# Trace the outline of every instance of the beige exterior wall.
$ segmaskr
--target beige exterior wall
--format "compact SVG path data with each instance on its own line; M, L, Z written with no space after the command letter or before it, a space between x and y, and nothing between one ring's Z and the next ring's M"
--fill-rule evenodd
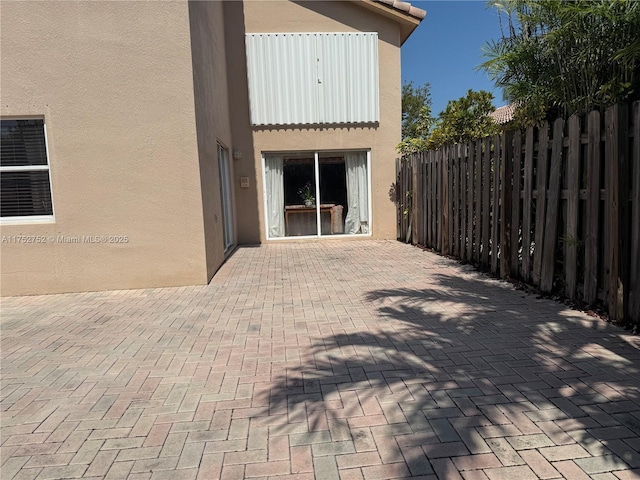
M379 62L380 124L371 127L305 128L253 129L253 156L242 162L251 162L257 174L255 189L258 193L259 222L253 229L259 229L259 239L266 242L261 152L315 150L371 149L372 237L383 239L395 239L396 233L395 204L389 199L389 189L394 181L396 152L395 147L400 140L401 126L400 28L397 23L351 2L294 2L273 0L269 1L244 1L245 33L375 31L379 33ZM240 201L237 214L241 217L250 211L244 209Z
M2 236L29 235L46 237L47 244L25 244L5 243L1 245L1 294L6 295L198 284L208 281L207 265L214 265L220 255L205 247L198 146L194 108L194 92L188 3L184 1L168 2L3 2L1 20L1 116L43 116L46 122L55 219L55 223L2 226ZM56 241L57 237L77 237L85 235L128 236L128 243L70 244ZM215 201L209 200L205 211L216 211ZM215 184L216 173L211 173L211 182ZM228 129L220 135L229 137Z
M230 1L224 3L225 23L225 35L227 59L230 117L232 128L232 140L233 148L239 151L243 158L233 161L235 194L237 239L239 244L260 244L260 210L258 184L257 180L261 174L254 157L253 133L250 124L246 57L244 45L245 39L244 12L243 3L239 1ZM249 187L240 187L240 180L243 176L249 180Z
M86 1L58 2L3 2L1 20L1 117L32 117L45 118L55 220L49 223L27 223L1 226L1 235L10 241L0 244L0 291L1 295L29 294L206 284L224 260L217 143L242 153L242 159L231 161L235 206L236 243L249 244L266 241L261 156L262 151L370 149L372 161L372 231L374 238L395 238L395 208L387 195L394 176L395 146L400 138L400 29L396 22L349 2L291 2L285 1L209 2ZM244 44L245 32L375 31L379 32L380 125L315 129L253 130L250 125ZM87 236L126 237L125 242L88 243L82 239ZM46 243L16 243L16 239L37 236ZM240 177L249 178L249 188L240 188Z
M193 81L201 186L203 209L207 278L209 280L224 261L223 219L219 168L217 150L218 143L228 150L230 159L232 155L232 140L229 116L229 98L226 67L224 7L222 2L202 1L189 3L193 70Z

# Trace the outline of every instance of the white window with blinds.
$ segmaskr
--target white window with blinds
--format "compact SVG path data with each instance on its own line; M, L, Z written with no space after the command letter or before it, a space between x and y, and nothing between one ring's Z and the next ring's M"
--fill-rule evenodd
M365 33L339 32L335 33L258 33L246 35L247 62L252 126L276 125L329 124L376 123L379 119L378 33Z
M0 223L4 224L15 223L33 223L43 221L52 221L54 217L46 139L45 123L43 119L0 119Z

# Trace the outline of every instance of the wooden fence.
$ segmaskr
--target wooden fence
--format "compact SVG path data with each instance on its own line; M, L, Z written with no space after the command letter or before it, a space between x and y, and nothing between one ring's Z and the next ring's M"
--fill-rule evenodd
M396 196L398 208L398 239L427 247L488 268L496 275L524 280L547 292L561 292L571 299L580 299L591 305L599 299L604 302L612 319L640 323L640 101L630 105L615 105L602 113L594 111L583 117L572 116L568 121L561 119L522 131L508 131L496 136L413 155L396 161Z

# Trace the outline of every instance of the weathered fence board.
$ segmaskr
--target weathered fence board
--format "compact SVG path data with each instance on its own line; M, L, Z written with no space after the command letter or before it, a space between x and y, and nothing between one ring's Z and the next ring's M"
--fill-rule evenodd
M496 135L493 139L493 156L492 195L491 233L491 272L497 275L498 267L499 230L500 206L499 204L500 198L500 137Z
M580 180L579 171L580 149L580 118L577 116L572 116L569 120L569 125L568 129L569 137L569 141L567 163L567 188L568 192L567 205L566 233L564 239L566 260L564 263L565 270L566 294L571 300L576 297L577 284L578 238L578 215Z
M468 173L467 182L467 229L466 259L473 260L473 224L474 190L474 157L475 159L474 143L471 141L468 145L467 170Z
M441 233L442 237L442 251L446 254L451 254L450 245L450 201L449 197L450 191L450 179L449 171L450 167L449 156L449 148L445 147L442 151L443 162L441 166L442 174L442 195L441 199L442 221Z
M402 216L400 214L401 207L400 204L400 197L403 186L400 179L402 171L401 162L400 158L395 160L396 174L396 180L394 186L394 190L393 194L395 198L396 208L396 239L400 239L402 230L401 225L401 220Z
M428 151L428 173L430 182L429 201L429 207L428 214L430 219L429 246L437 246L436 223L436 197L437 187L435 171L435 158L436 152L432 151Z
M523 199L522 254L522 277L528 283L531 279L531 212L533 185L534 138L534 127L529 127L526 132L525 149L525 162L523 176Z
M547 175L548 169L548 125L545 121L539 131L540 136L539 141L538 158L536 168L536 199L535 206L536 210L535 225L535 240L533 262L533 284L540 286L542 267L544 232L546 205Z
M434 214L435 220L437 223L437 249L440 251L444 251L443 244L443 219L440 213L444 210L442 205L444 200L443 183L444 175L442 171L444 164L443 155L444 151L439 149L436 153L436 160L434 176L434 180L437 184L437 208Z
M554 267L557 238L558 213L560 194L562 166L562 149L564 120L561 117L554 122L551 162L549 174L548 204L546 210L546 219L544 229L544 233L540 287L542 291L550 292L553 286Z
M431 246L435 246L437 249L441 249L441 245L440 241L438 216L439 208L440 189L438 167L437 168L436 158L439 153L431 151L430 154L431 166L430 170L432 175L431 182L433 190L432 195L431 221L432 227L432 233Z
M513 140L513 170L510 176L512 177L511 192L511 214L510 237L510 249L511 253L509 275L513 278L517 278L519 274L519 253L520 247L519 242L521 233L520 222L521 203L522 153L522 138L520 130L515 130Z
M500 225L501 223L500 250L500 273L501 277L506 278L510 275L511 265L511 243L512 213L512 188L513 142L513 132L507 132L501 136L501 160L500 181L501 187L500 192L501 216Z
M490 188L491 182L491 140L488 136L484 141L483 171L482 178L482 189L483 193L482 208L482 262L485 266L489 264L489 248L490 226L490 206L491 192Z
M626 319L640 323L640 101L630 106L609 107L603 115L595 110L583 118L571 117L565 126L563 119L555 120L551 130L547 122L523 131L507 131L497 136L458 145L452 145L396 161L397 237L403 241L411 241L481 265L502 277L518 278L539 286L541 290L562 292L569 297L591 304L600 299L604 300L612 319Z
M459 205L460 183L460 168L461 146L460 144L454 146L452 160L452 184L453 200L451 204L453 208L453 226L450 237L452 244L452 254L458 258L460 255L460 243L459 239L460 211Z
M422 215L423 219L423 226L422 233L423 239L421 243L422 245L426 245L428 241L428 234L430 222L429 221L429 217ZM428 195L429 189L427 183L421 182L423 184L422 195L422 202L423 208L422 212L426 211L428 207ZM422 165L421 174L421 179L426 178L428 165L427 162L427 153L423 153L421 156Z
M413 201L415 204L411 210L412 222L413 226L412 230L411 243L415 245L420 243L420 237L421 223L418 213L422 209L421 200L421 193L423 188L419 181L420 175L418 170L420 167L420 161L419 156L414 156L412 159L412 182L414 195L413 196Z
M629 298L629 315L631 319L640 319L640 102L636 102L633 107L632 115L633 129L633 149L631 166L632 172L632 192L631 219L630 223L631 235L630 244L631 248L630 257L630 276L629 283L630 287Z
M399 216L398 221L399 227L397 236L398 240L402 240L402 236L406 229L405 221L404 208L405 199L403 198L406 194L408 187L405 180L407 170L401 159L399 159L398 162L401 168L398 182L397 187L396 195L398 203L398 214Z
M622 319L624 315L622 309L624 298L624 283L625 258L621 235L621 229L626 221L625 214L628 195L626 171L627 163L627 135L626 108L616 105L605 112L605 177L606 181L605 250L606 257L605 282L605 290L608 304L610 308L609 315L614 319Z
M447 254L452 255L454 251L454 237L453 239L455 221L454 216L455 193L454 190L454 179L455 175L454 168L454 163L456 146L455 145L448 147L448 162L446 167L447 173L447 189L448 201L442 205L448 208L448 214L447 231L448 245Z
M474 212L475 234L475 242L473 247L474 253L473 257L476 262L480 262L481 249L480 247L481 243L482 219L481 215L482 207L482 140L477 140L475 143L475 147L476 151L474 167L475 179L475 199Z
M600 183L600 140L601 136L600 121L600 112L594 111L588 115L587 173L587 194L585 247L584 300L591 305L597 298L598 279L599 243Z
M467 258L466 249L467 227L466 216L466 207L465 209L467 193L467 168L466 159L468 152L466 145L462 145L462 154L460 160L460 193L459 197L460 205L459 212L460 210L460 250L459 254L460 258L465 259Z

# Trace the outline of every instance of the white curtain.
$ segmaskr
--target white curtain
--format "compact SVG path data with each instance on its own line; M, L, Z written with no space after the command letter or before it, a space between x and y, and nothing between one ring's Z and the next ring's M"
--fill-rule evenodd
M267 216L269 238L282 237L285 235L284 202L284 196L283 157L276 155L269 155L265 157L265 172L267 200Z
M368 204L367 158L366 152L351 152L345 154L346 177L348 208L347 215L345 221L345 234L369 233Z

